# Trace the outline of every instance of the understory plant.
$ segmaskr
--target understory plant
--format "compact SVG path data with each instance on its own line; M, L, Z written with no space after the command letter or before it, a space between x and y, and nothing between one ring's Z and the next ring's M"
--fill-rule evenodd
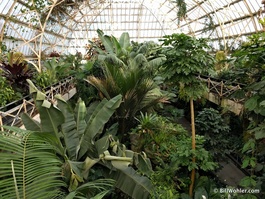
M13 89L15 91L16 95L20 95L20 97L28 93L28 88L26 80L32 77L33 77L33 71L25 60L25 59L24 55L20 52L13 52L11 51L6 55L4 60L3 60L1 65L2 75L5 77L9 84Z
M1 90L0 95L0 107L4 106L8 103L15 99L16 98L15 93L15 92L12 88L8 83L6 80L6 78L2 76L1 71L0 72L0 92Z
M52 84L56 83L64 78L68 77L70 73L72 64L68 62L66 62L62 59L58 59L58 60L54 57L50 60L48 60L44 61L43 68L41 72L40 73L36 73L35 78L35 84L39 87L43 89L47 87L52 85Z
M246 84L241 91L245 100L244 103L244 136L244 144L242 148L242 167L251 173L242 179L239 185L248 189L260 189L260 194L243 194L238 197L243 198L264 198L265 192L265 186L264 182L265 176L265 161L264 157L265 151L264 143L265 137L265 125L264 121L265 115L265 110L264 106L265 102L265 96L264 92L265 90L264 67L265 61L264 56L265 44L264 46L265 36L265 33L254 34L248 37L247 41L245 42L234 51L231 56L233 65L230 68L230 81L236 81Z
M219 160L224 157L232 151L234 147L232 146L236 144L237 137L232 140L233 139L233 135L231 135L230 128L229 126L222 117L218 110L216 110L212 108L204 108L201 112L200 110L196 116L195 123L195 124L199 135L203 135L206 140L206 146L205 144L206 149L210 151L215 159Z
M253 188L251 189L257 188L262 192L257 195L252 194L248 197L257 198L262 198L265 194L265 186L264 182L265 176L265 157L264 159L265 149L264 145L265 139L265 124L264 120L265 116L265 106L264 108L265 100L264 90L265 88L265 81L263 77L260 81L252 84L247 88L252 92L250 97L246 100L245 104L246 111L245 115L249 120L247 129L245 131L244 135L244 139L245 143L242 149L243 156L242 163L242 168L249 170L250 174L241 180L240 185L246 188Z
M132 149L139 151L143 150L149 157L153 165L154 171L151 176L151 179L154 186L153 198L170 198L168 199L180 198L180 193L187 193L190 182L188 175L189 171L195 168L199 171L213 171L217 166L217 164L213 162L211 154L206 150L204 148L205 139L201 135L196 137L197 144L196 151L190 148L191 139L188 135L186 130L179 124L173 123L164 117L153 114L143 114L143 113L136 118L139 123L136 128L132 129L131 138ZM195 156L197 160L195 165L192 161L192 156Z
M40 116L40 121L37 121L25 114L22 117L26 130L35 132L43 138L43 142L46 142L53 147L53 152L62 163L61 168L61 180L66 184L62 190L67 199L78 197L85 198L92 198L94 193L89 190L94 186L90 179L99 180L102 178L111 179L105 181L113 183L115 187L133 198L146 198L151 194L152 186L148 178L138 173L148 176L152 169L149 159L142 154L128 150L111 134L106 132L105 125L121 103L121 96L119 95L109 100L105 99L99 102L95 102L88 107L86 107L84 102L80 99L74 108L59 95L54 98L57 99L56 105L46 100L46 95L37 89L30 80L28 80L33 97ZM101 169L99 178L95 178L90 172L92 167L97 167L98 164ZM20 182L19 186L25 186L27 179L22 178ZM35 190L26 189L27 192L39 191ZM103 191L100 196L104 196L107 192ZM6 189L4 183L1 191ZM128 183L124 184L124 182L130 182L130 187ZM33 168L31 172L35 172ZM107 183L107 187L111 186Z

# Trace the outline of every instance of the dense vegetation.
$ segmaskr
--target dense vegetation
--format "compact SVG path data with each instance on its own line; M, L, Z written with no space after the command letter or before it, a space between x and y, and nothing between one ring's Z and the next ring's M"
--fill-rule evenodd
M265 36L262 34L250 36L249 40L228 56L222 51L216 57L208 52L207 41L182 34L165 35L161 45L151 42L137 43L131 42L128 33L124 33L118 38L106 35L98 29L98 38L90 41L86 55L61 55L55 52L43 61L40 71L19 52L3 52L1 56L0 97L1 106L31 93L40 115L40 122L25 114L21 115L25 130L14 127L4 126L4 130L0 135L0 198L6 199L13 198L48 198L109 198L113 199L128 198L181 199L200 198L226 198L228 193L219 193L214 190L226 187L213 175L220 167L218 161L227 159L227 155L237 155L240 159L243 168L250 173L243 179L237 187L259 189L261 194L230 194L232 198L264 198L264 190L265 168L264 164L265 116L264 42ZM245 99L245 110L241 116L236 116L209 103L202 103L203 96L207 90L206 85L197 78L198 74L207 75L211 74L218 78L225 79L227 84L232 84L234 80L247 85L229 97ZM55 97L56 103L48 101L43 91L47 87L69 76L74 76L77 93L67 102L59 94ZM191 132L178 121L185 116L191 123Z

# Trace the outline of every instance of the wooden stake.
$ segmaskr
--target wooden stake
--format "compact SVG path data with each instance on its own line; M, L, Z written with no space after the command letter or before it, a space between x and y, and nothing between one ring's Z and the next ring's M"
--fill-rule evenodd
M190 104L191 120L192 137L192 150L196 150L196 145L195 134L196 136L195 129L195 124L194 109L193 98L191 98L190 100ZM193 190L195 179L195 170L194 168L191 172L191 183L189 189L189 194L191 198L193 195ZM192 163L195 164L196 162L196 160L194 156L192 158Z

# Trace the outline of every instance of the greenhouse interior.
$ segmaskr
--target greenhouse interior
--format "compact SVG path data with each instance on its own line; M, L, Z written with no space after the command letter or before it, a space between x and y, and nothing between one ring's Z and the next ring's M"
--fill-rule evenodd
M0 0L0 199L265 199L265 0L62 0Z

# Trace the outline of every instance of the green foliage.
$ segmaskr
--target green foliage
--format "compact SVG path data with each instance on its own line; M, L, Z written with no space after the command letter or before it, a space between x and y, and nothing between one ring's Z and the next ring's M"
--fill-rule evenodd
M265 33L261 32L263 33L254 34L248 37L248 40L240 45L239 48L232 52L230 62L229 60L230 67L229 65L229 70L225 73L230 73L225 75L228 79L238 83L247 84L247 85L256 82L260 81L261 79L264 75L264 66L265 62L264 59L264 55L265 51L264 50L265 46L264 40L265 42Z
M32 71L28 65L24 60L24 56L22 53L18 52L10 52L6 55L7 59L3 60L1 67L3 71L3 75L14 90L16 92L18 92L22 94L20 95L27 94L28 94L28 89L27 85L26 80L27 79L31 78L33 76L33 72Z
M66 61L62 59L58 59L58 60L54 57L50 60L46 60L43 65L44 66L43 70L35 75L35 81L34 83L41 88L45 88L52 85L52 84L56 83L62 79L69 76L71 69L72 63Z
M181 23L179 22L186 18L187 8L187 6L185 0L176 0L172 2L174 2L174 4L175 2L178 8L177 16L178 20L178 23Z
M134 125L134 117L141 112L152 111L154 107L160 103L165 102L167 98L161 91L158 85L153 81L153 77L150 72L153 67L157 66L156 64L162 63L162 57L156 59L150 56L150 62L145 55L146 53L144 46L137 48L137 52L132 52L128 33L123 33L119 39L119 40L112 36L104 35L102 31L98 31L99 36L104 46L106 51L98 50L99 55L98 58L102 66L104 76L102 77L89 76L86 81L95 87L99 92L99 97L109 99L120 94L123 98L121 106L116 111L117 118L115 122L119 122L119 131L118 131L121 141L126 138L126 134Z
M40 122L34 120L25 113L22 117L23 121L26 128L35 131L41 131L43 136L49 138L50 143L55 147L56 153L60 158L64 160L63 169L64 178L71 196L77 195L85 189L87 194L89 186L87 186L90 180L89 169L97 163L103 166L104 178L110 178L116 181L115 185L116 187L134 198L147 198L152 189L151 184L147 178L136 173L132 166L128 166L131 164L141 172L147 174L148 169L152 170L151 165L147 158L142 154L138 154L126 149L126 147L113 138L113 136L103 133L105 124L107 123L115 111L121 105L121 96L119 95L109 100L104 99L100 102L96 102L87 107L83 101L79 100L76 106L73 108L60 96L56 96L57 102L57 107L45 99L45 95L42 93L29 81L32 95L34 96L35 102L40 115ZM93 195L86 195L86 198L91 198ZM127 186L130 181L131 186Z
M228 64L226 60L227 60L226 53L223 51L218 51L217 53L216 51L215 59L216 61L215 66L215 70L218 72L220 72L228 69Z
M230 128L228 124L226 124L220 113L216 110L212 108L205 108L197 114L195 121L196 129L197 129L197 133L204 136L206 140L206 148L211 152L213 156L219 158L223 157L227 154L228 154L235 149L236 140L238 140L238 137L233 137L230 133Z
M15 93L11 86L10 86L6 80L6 78L2 76L0 70L0 75L1 75L0 77L0 107L4 106L8 103L15 99Z
M215 191L220 189L216 187L218 186L217 185L210 177L204 176L196 176L196 178L194 190L194 199L203 199L203 195L208 199L216 199L223 198L224 196L217 192ZM181 193L181 199L193 199L187 194L183 193L182 195Z
M54 152L54 146L53 146L44 140L42 135L38 133L19 129L14 127L10 129L5 127L12 132L1 132L0 137L0 198L3 199L17 198L30 199L36 198L40 199L65 198L61 188L67 187L62 178L61 173L61 169L63 162L58 158Z
M132 130L131 139L132 148L137 151L143 150L150 158L154 166L154 172L151 176L151 180L155 187L155 191L152 196L154 198L179 198L179 191L184 191L189 183L189 179L187 178L188 172L194 168L205 171L211 171L215 169L217 165L212 160L211 154L203 148L204 141L203 137L197 136L197 142L196 151L193 151L190 146L191 144L191 138L186 133L182 126L171 122L165 118L152 114L142 114L136 118L139 124L136 128ZM193 154L197 160L196 164L192 163Z
M167 58L161 69L164 73L166 79L170 84L178 85L179 93L180 97L186 100L190 100L190 98L197 99L201 97L207 90L205 85L195 77L196 74L207 74L208 71L213 68L214 64L214 57L205 50L209 48L205 39L197 39L193 37L183 34L173 34L165 36L161 41L164 43L162 45L165 47L163 52Z
M185 166L190 171L195 168L195 169L199 169L205 171L212 171L217 168L217 164L212 161L212 158L210 153L202 147L204 146L205 140L202 136L196 136L196 151L192 150L190 146L191 141L191 137L184 136L179 138L181 139L177 141L176 146L175 145L176 149L174 156L172 153L171 157L173 161L178 161L180 166ZM196 157L196 162L194 165L192 162L192 156Z
M76 100L77 102L78 98L82 98L87 106L91 101L96 100L98 100L97 95L97 90L91 85L87 84L87 82L83 80L87 78L87 76L88 76L92 74L98 77L101 77L102 75L102 69L98 66L98 62L97 61L87 60L86 62L81 64L81 62L77 61L74 63L75 69L71 72L73 73L70 74L74 76L75 84L77 91L76 95L74 97Z

